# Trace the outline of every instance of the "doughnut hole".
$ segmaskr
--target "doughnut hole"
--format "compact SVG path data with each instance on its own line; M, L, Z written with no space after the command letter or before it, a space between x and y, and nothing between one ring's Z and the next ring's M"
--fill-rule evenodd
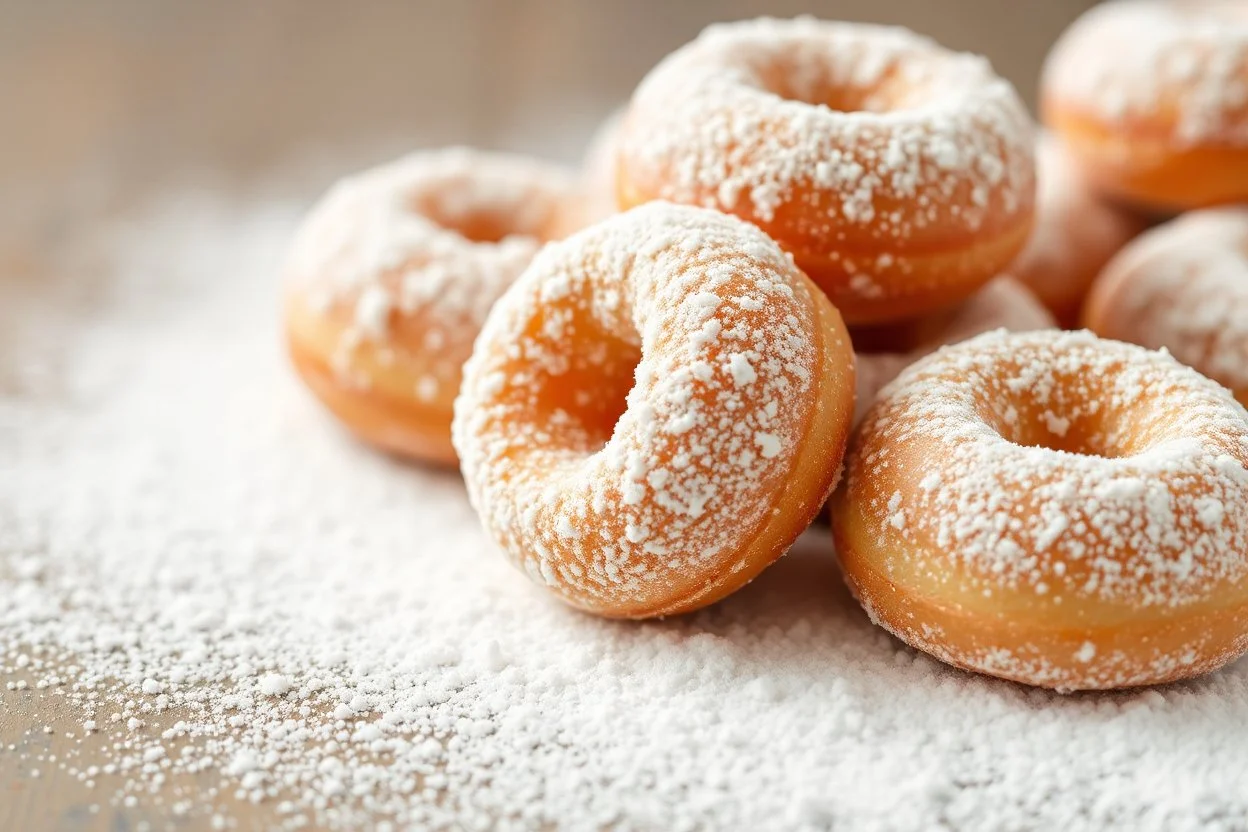
M512 236L530 237L546 243L552 238L552 205L517 210L513 205L492 205L465 198L453 199L447 194L425 193L413 196L408 202L410 210L471 242L484 245L497 244Z
M1087 379L1072 375L1058 374L1045 380L1045 384L1039 388L1022 383L1011 383L1019 377L1006 378L1002 383L981 393L976 409L980 417L1007 441L1018 446L1044 449L1076 455L1109 459L1128 457L1147 448L1149 435L1140 408L1118 405L1091 395Z

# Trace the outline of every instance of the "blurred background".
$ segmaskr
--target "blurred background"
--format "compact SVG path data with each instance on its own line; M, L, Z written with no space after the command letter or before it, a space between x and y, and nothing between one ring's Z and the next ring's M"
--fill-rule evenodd
M1092 3L1087 0L419 0L380 2L337 0L183 0L0 0L0 239L43 239L161 189L210 182L231 187L289 187L309 196L349 169L380 161L412 147L453 143L520 150L573 161L598 122L625 99L647 69L710 22L765 14L902 23L954 48L982 53L1032 102L1042 57L1062 29Z

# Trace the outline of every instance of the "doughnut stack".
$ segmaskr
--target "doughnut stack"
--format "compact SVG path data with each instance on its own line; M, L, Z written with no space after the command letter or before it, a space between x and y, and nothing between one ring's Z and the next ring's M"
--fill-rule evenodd
M1123 0L1103 4L1074 23L1050 53L1040 94L1046 129L1037 129L1014 89L980 57L952 51L906 29L800 18L716 24L659 63L597 134L579 174L539 160L463 149L424 151L340 182L312 211L293 244L286 270L285 336L297 372L331 412L360 437L387 451L434 465L458 465L487 536L533 582L573 607L611 618L643 618L690 612L727 597L766 569L828 505L835 550L847 584L872 620L912 646L960 668L1062 691L1154 685L1213 671L1248 651L1248 206L1248 117L1248 6L1227 1Z

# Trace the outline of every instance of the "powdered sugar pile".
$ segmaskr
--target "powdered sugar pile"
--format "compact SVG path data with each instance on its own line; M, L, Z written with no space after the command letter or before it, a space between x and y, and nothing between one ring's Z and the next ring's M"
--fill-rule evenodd
M1056 106L1071 106L1112 124L1147 124L1150 134L1165 130L1155 125L1173 123L1168 139L1181 143L1231 143L1241 147L1248 139L1248 13L1238 0L1119 0L1099 5L1079 19L1053 47L1045 69L1045 93Z
M72 757L36 758L41 769L67 766L92 782L100 804L135 802L196 816L206 800L229 826L236 791L286 826L357 827L379 819L420 828L538 827L868 829L922 828L1241 829L1248 815L1241 774L1248 769L1248 663L1195 682L1146 692L1067 698L954 672L902 646L870 623L841 587L825 536L815 533L742 593L693 617L642 624L604 622L570 611L521 578L484 539L456 477L394 463L350 442L294 380L276 346L276 271L303 206L203 197L162 203L78 249L68 280L35 282L16 304L28 322L0 361L0 624L3 676L63 699L82 722ZM191 798L171 786L185 772L198 772Z

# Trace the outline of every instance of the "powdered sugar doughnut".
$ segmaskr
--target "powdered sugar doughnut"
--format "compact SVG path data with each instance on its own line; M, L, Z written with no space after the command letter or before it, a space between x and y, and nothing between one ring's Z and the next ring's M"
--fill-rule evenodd
M849 584L873 618L903 640L947 662L984 673L1060 690L1112 688L1168 682L1215 670L1248 650L1248 414L1225 390L1167 355L1081 333L1051 331L1020 334L990 333L942 350L910 367L882 393L854 437L843 486L832 499L836 546Z
M1009 273L1034 293L1064 327L1077 324L1083 301L1093 281L1108 261L1128 242L1146 227L1145 220L1099 198L1067 152L1051 134L1045 131L1037 145L1038 180L1035 227L1023 251L1009 268Z
M836 310L778 247L755 227L717 212L659 202L618 215L543 250L492 311L465 370L453 433L470 499L488 531L520 569L569 604L606 616L643 617L685 612L714 602L745 584L782 553L818 512L838 471L852 413L853 368L848 336Z
M461 368L490 306L532 259L571 191L571 179L563 170L534 160L457 148L416 154L339 182L315 207L296 236L288 261L285 318L286 338L295 366L307 384L337 417L360 436L386 450L443 464L455 461L450 439L452 404L459 387Z
M1151 231L1124 249L1107 267L1095 283L1084 313L1087 326L1102 336L1151 347L1168 349L1177 359L1230 388L1240 401L1248 404L1248 208L1222 208L1190 213Z
M856 361L856 390L855 423L861 419L879 391L908 366L942 346L963 341L983 333L998 329L1021 332L1055 327L1056 321L1030 292L1011 277L1004 276L992 281L954 310L916 321L852 332Z
M1046 122L1060 135L1092 182L1106 194L1147 207L1164 210L1186 209L1248 199L1248 7L1237 0L1121 0L1097 5L1072 25L1051 51L1042 81L1042 109Z
M786 21L767 19L713 26L652 69L633 97L620 138L618 197L624 207L659 198L717 208L756 223L795 256L798 265L824 290L851 324L911 318L957 302L1003 270L1023 246L1031 226L1034 194L1032 122L1012 87L994 74L984 58L951 52L904 29L800 19Z

